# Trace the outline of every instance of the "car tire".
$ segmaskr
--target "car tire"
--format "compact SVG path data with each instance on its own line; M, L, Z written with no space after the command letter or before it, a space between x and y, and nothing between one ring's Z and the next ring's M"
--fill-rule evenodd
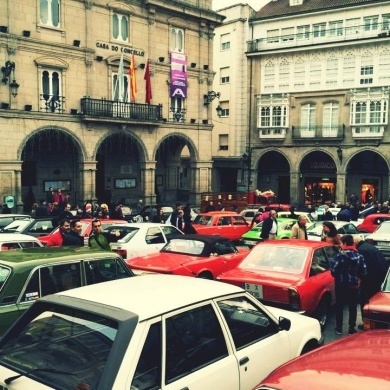
M197 274L197 278L205 279L210 280L214 280L214 279L213 275L209 272L203 272L198 275Z
M316 318L319 322L322 329L325 327L328 319L329 311L329 304L325 297L323 297L320 301L314 313L314 318Z

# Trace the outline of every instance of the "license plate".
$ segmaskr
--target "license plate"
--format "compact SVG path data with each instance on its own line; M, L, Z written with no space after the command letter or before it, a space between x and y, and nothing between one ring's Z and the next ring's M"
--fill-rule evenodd
M262 299L263 297L263 289L262 285L244 283L244 289L254 296L254 297L258 299Z

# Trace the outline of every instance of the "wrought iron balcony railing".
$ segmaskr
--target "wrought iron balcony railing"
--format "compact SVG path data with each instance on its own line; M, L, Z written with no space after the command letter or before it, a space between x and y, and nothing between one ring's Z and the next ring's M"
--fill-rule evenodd
M319 140L329 139L338 140L343 140L345 132L345 124L340 126L302 126L298 127L296 126L292 126L292 139L299 140L314 140L312 139Z
M175 122L180 122L184 123L186 120L185 113L186 115L186 110L184 109L176 109L175 107L171 107L170 110L170 115L169 120Z
M64 107L65 97L57 95L44 94L40 94L40 104L39 111L43 111L47 113L63 113L64 111Z
M87 97L81 99L81 115L96 118L110 118L122 120L124 119L128 120L154 122L158 122L163 120L162 115L162 105L154 105L144 104L113 101L104 99L94 99Z

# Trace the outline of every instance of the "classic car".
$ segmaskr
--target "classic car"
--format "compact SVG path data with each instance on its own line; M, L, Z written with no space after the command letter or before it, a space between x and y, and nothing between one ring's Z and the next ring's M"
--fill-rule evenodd
M351 234L353 236L357 235L364 240L366 233L360 232L357 228L352 222L338 221L333 220L332 222L335 226L339 235ZM307 227L308 240L321 241L323 229L322 221L317 221Z
M36 219L31 217L27 217L23 218L17 218L7 225L0 230L0 233L13 233L26 234L37 237L43 236L48 234L53 231L58 224L56 217L44 217Z
M253 390L299 390L303 389L318 390L332 390L363 389L388 390L390 386L390 359L389 350L390 330L381 330L372 332L360 332L333 342L284 364L275 370L257 386Z
M0 335L35 301L43 296L68 289L115 279L133 276L121 257L114 253L89 250L89 248L64 248L42 247L0 252Z
M234 212L229 212L213 211L211 212L198 214L192 224L197 234L209 234L207 235L217 234L226 237L235 242L239 242L241 240L241 236L250 229L250 225L246 221L243 216Z
M298 240L268 240L256 245L236 268L217 276L217 280L242 287L264 303L305 314L317 318L323 328L327 321L330 307L334 302L334 279L329 272L330 260L335 254L335 250L331 244L317 241Z
M245 248L236 248L233 243L225 237L217 235L207 235L189 234L172 238L158 253L153 254L131 259L126 261L129 267L136 273L149 272L153 272L182 275L210 279L215 279L216 276L223 272L233 268L238 265L248 252Z
M365 217L362 223L358 225L357 224L357 229L362 232L373 233L383 221L390 221L390 215L388 212L387 214L381 213L377 213L375 214L371 214Z
M262 230L262 226L263 222L260 222L253 227L249 231L242 235L241 240L243 244L252 247L264 240L260 236ZM282 218L277 218L278 226L277 239L289 239L291 235L291 228L297 221L296 219Z
M390 329L390 269L389 269L380 291L370 298L368 303L364 306L363 311L363 326L365 330L380 329Z
M390 254L390 221L383 221L373 233L366 236L365 239L368 242L376 246L383 254L389 262Z
M81 235L84 237L84 245L88 247L88 239L90 235L92 232L92 219L81 219L82 227ZM129 224L128 221L120 219L101 219L102 228L103 230L110 226L114 224L119 224L123 225L125 224ZM57 232L59 228L57 227L49 234L42 236L38 238L45 246L50 239L50 235L55 233Z
M124 260L129 260L133 258L159 252L170 239L177 236L182 236L183 232L178 229L174 226L167 224L163 224L143 222L141 223L132 223L126 226L114 225L109 226L104 229L105 232L112 232L119 230L122 235L124 231L127 232L124 237L113 243L111 243L111 249L122 256Z
M15 233L4 233L0 235L0 251L7 251L26 248L42 247L43 246L37 238L30 235L21 234Z
M240 288L213 281L168 275L147 275L126 280L121 280L66 291L39 299L0 340L0 381L6 388L33 389L40 388L61 390L78 389L106 390L111 389L184 389L201 390L222 388L228 390L251 389L279 365L323 343L319 324L315 320L279 309L266 307Z
M18 219L30 218L31 217L30 215L18 214L0 214L0 229L1 229L8 225L15 220Z

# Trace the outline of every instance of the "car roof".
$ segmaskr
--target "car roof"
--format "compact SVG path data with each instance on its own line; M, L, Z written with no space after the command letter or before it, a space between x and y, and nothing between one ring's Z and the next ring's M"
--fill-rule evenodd
M206 212L198 214L199 215L206 215L213 216L217 215L228 216L232 215L236 216L240 216L240 214L233 211L209 211L211 212Z
M22 218L27 217L31 217L30 215L26 214L0 214L0 218L8 218L12 217L10 218L19 217L17 218L21 217Z
M290 240L269 240L261 242L257 245L268 245L289 246L297 246L302 247L303 245L306 249L307 247L314 248L326 246L332 246L332 244L327 242L322 241L318 241L301 239L294 239Z
M96 258L98 256L99 258L106 257L119 257L115 252L92 250L90 248L82 247L39 247L33 248L18 249L10 251L0 251L0 265L7 265L11 267L21 264L24 266L34 267L42 264L62 262L70 258L75 260Z
M180 308L199 302L234 293L243 292L241 288L225 283L183 276L154 274L146 274L146 275L103 283L99 285L93 285L66 291L56 294L58 296L66 296L78 298L132 312L139 316L140 321L167 313Z
M0 236L0 242L14 242L31 241L38 242L39 240L35 237L30 235L18 233L1 233Z
M320 348L296 358L284 364L272 372L262 383L268 385L273 389L275 385L278 389L301 388L303 383L305 388L318 389L365 388L382 389L389 388L390 372L389 368L388 353L390 334L390 330L376 330L372 331L361 332L339 339Z
M196 234L188 234L181 236L181 235L173 237L171 240L195 240L204 242L211 245L222 240L229 240L228 238L217 234L210 235Z

